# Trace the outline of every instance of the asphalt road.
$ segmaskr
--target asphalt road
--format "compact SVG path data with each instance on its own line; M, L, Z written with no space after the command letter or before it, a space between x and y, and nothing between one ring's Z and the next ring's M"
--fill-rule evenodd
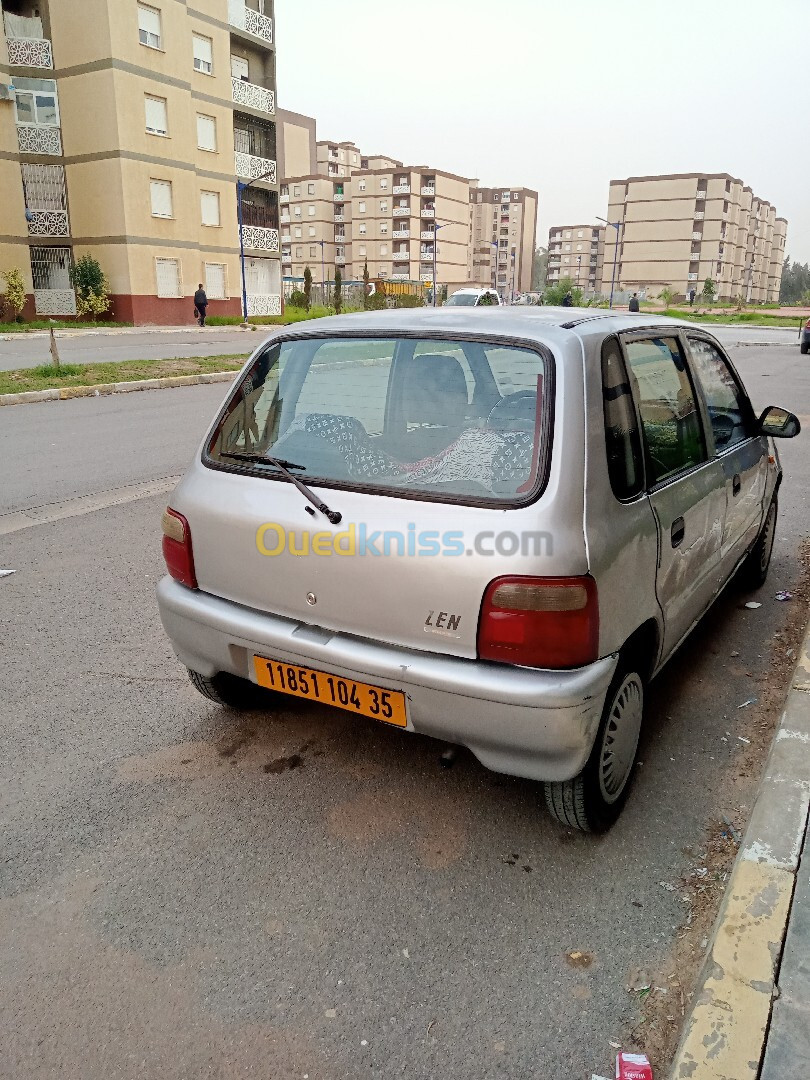
M226 712L197 696L174 658L155 611L154 585L162 573L158 522L166 496L145 498L0 535L0 565L17 571L0 581L0 695L5 723L0 796L3 844L0 866L0 1073L11 1080L224 1077L354 1080L362 1076L492 1080L610 1075L613 1041L637 1018L637 999L625 989L631 968L665 965L684 912L677 893L661 888L695 863L707 826L751 803L756 783L743 767L743 736L762 706L737 707L772 684L776 638L792 612L773 595L798 583L797 545L808 533L810 442L807 435L784 446L779 538L760 610L744 610L737 592L723 598L652 688L634 791L620 823L603 839L568 834L545 817L537 785L488 773L464 753L450 770L440 768L438 744L300 702L275 715ZM175 475L192 455L225 388L205 386L0 409L1 516ZM734 352L757 405L785 403L810 423L810 378L797 350L748 348ZM571 950L590 956L590 966L570 966Z
M280 328L260 327L255 331L246 331L236 327L211 327L201 328L191 326L187 330L167 332L154 331L125 333L100 331L91 335L57 331L59 353L63 363L96 363L144 359L173 359L250 352L264 338L278 332ZM49 337L42 334L0 336L0 370L10 370L50 363ZM775 329L740 326L728 327L706 325L724 343L732 345L738 342L767 342L784 341L787 345L798 342L798 330L779 328Z

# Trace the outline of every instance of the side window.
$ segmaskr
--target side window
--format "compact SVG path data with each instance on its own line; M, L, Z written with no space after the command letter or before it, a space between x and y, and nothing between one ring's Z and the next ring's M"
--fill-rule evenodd
M634 382L641 420L648 465L648 480L653 484L699 464L707 459L705 444L694 392L679 341L668 336L626 342L626 351L631 375Z
M689 347L694 360L694 369L705 398L717 450L723 450L749 438L753 434L752 411L747 396L737 382L724 358L712 344L702 339L689 337Z
M641 491L643 484L643 475L641 442L630 382L617 338L607 338L602 347L602 371L603 403L608 470L612 489L618 500L630 499Z

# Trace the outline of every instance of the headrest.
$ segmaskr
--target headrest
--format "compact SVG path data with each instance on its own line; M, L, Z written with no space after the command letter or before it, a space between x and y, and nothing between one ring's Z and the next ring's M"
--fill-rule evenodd
M440 354L422 354L406 360L403 395L404 418L406 422L446 426L457 426L462 423L468 402L466 382L461 364L453 357Z

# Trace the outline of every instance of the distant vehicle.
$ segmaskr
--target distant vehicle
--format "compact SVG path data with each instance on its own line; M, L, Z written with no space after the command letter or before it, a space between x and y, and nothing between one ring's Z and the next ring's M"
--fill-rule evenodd
M584 831L606 829L616 819L629 791L648 684L735 575L750 589L764 585L771 556L782 472L773 438L797 435L799 420L775 406L758 415L722 346L701 328L671 319L574 308L528 307L478 314L409 310L357 313L287 328L261 344L239 376L163 517L163 547L168 573L157 587L162 622L197 691L225 707L257 706L284 715L284 732L292 732L291 695L466 747L491 770L544 782L547 807L560 822ZM676 800L684 779L676 768L668 782L667 800ZM700 739L699 716L685 739Z
M806 323L802 331L800 347L800 352L805 355L810 352L810 318Z
M465 288L457 291L449 297L443 306L502 306L502 301L496 290L488 289Z

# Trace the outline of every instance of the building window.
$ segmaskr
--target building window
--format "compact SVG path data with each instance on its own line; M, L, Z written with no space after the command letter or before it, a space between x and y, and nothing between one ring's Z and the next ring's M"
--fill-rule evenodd
M204 271L205 291L209 300L216 299L218 300L227 298L226 278L226 268L225 264L217 263L204 263Z
M302 214L302 208L299 206L295 206L293 211L296 218L301 218Z
M361 235L365 235L367 230L366 224L362 222L359 226L359 232Z
M197 132L198 148L208 151L215 152L217 147L216 132L216 123L215 118L202 114L197 114Z
M14 77L15 97L15 119L17 123L24 123L58 127L60 122L59 117L56 81L47 79L27 79Z
M367 252L367 250L366 245L360 245L359 248L359 254L362 256L366 256Z
M178 297L182 296L180 264L178 259L156 258L155 262L156 268L156 274L157 296L165 298Z
M312 183L308 183L308 194L310 195L314 195L315 193L315 186L314 182Z
M570 251L571 249L571 245L569 244L564 245L564 251Z
M380 248L380 257L387 256L388 252L388 248L387 245L381 245Z
M380 233L383 235L387 235L388 231L388 227L387 223L381 223L380 226Z
M302 238L302 229L300 226L296 226L294 230L294 237L297 238Z
M582 244L577 244L576 246L576 250L579 251L583 250L582 249Z
M308 235L313 238L316 234L316 230L315 226L309 226L308 229Z
M210 75L212 74L213 62L213 43L212 38L196 34L192 34L193 48L193 66L196 71Z
M218 192L206 191L201 191L200 197L201 213L201 221L203 225L217 227L221 225L220 216L220 197Z
M366 211L366 204L364 201L360 201L362 202L359 202L358 209L359 213L365 213Z
M316 257L317 253L317 248L315 245L311 245L310 248L310 258L312 258Z
M293 197L301 197L301 185L293 185Z
M167 111L167 99L145 94L145 114L146 132L154 135L167 136L168 132Z
M296 247L296 258L302 258L303 256L303 248L299 246L300 247Z
M578 239L583 237L583 231L581 230L579 230L577 234Z
M388 209L388 203L381 200L380 205L380 212L383 213L387 213Z
M137 7L138 11L139 40L141 44L151 48L161 49L161 16L159 10L139 3Z
M380 181L380 189L382 190L386 190L387 188L387 182L388 184L387 178L381 178Z
M153 179L150 182L151 215L156 217L169 218L173 218L172 186L170 182Z
M308 216L312 217L315 216L315 206L310 204L307 208Z
M360 179L358 183L358 188L361 192L366 190L366 182L364 179Z
M249 67L248 60L243 57L231 54L230 60L232 77L241 81L249 81Z

